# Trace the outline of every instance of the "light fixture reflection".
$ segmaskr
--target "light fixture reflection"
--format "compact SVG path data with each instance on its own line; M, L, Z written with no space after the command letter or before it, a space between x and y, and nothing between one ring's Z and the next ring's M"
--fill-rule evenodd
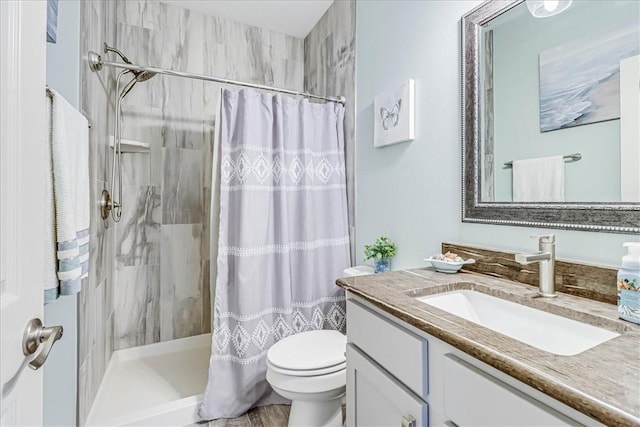
M543 18L552 16L560 13L567 9L571 4L573 0L526 0L527 7L532 15L537 18Z

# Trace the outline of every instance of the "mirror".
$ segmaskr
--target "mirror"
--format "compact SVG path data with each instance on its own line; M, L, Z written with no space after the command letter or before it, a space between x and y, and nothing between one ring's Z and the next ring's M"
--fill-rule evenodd
M463 143L463 221L500 224L627 233L640 233L640 88L640 2L633 0L574 1L565 12L546 18L533 18L523 0L485 2L462 17ZM538 157L554 163L550 173L539 173ZM537 195L536 185L542 185L544 196Z

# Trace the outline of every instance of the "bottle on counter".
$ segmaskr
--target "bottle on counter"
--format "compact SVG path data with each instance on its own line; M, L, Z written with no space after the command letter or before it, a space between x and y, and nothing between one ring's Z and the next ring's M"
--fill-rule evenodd
M617 291L618 312L620 318L635 323L640 324L640 242L627 242L622 245L627 248L628 253L622 259L622 263L617 275Z

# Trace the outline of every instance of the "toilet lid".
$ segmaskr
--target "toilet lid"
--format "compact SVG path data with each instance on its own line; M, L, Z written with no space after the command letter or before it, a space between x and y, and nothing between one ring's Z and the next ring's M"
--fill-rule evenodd
M345 363L346 336L335 330L315 330L292 335L281 340L272 346L267 353L267 359L274 366L288 370L317 370Z

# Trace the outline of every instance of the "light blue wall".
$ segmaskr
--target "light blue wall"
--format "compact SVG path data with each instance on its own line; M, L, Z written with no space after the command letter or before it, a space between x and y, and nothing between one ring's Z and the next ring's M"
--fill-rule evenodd
M551 230L461 223L461 186L460 37L459 22L461 15L482 2L476 1L360 1L356 2L357 83L356 136L356 225L358 262L362 261L362 247L379 235L387 235L399 244L398 256L394 260L394 269L427 266L421 259L439 251L442 241L466 243L491 248L518 251L530 251L538 246L529 236ZM408 78L416 79L416 140L380 149L373 149L373 99L376 94ZM616 266L623 254L622 242L637 239L637 236L553 230L557 237L557 253L559 258Z
M512 160L557 155L563 155L579 152L583 155L582 161L565 164L565 184L566 202L598 201L607 202L620 201L620 130L619 119L541 133L539 121L539 77L538 56L540 52L597 34L606 34L624 28L637 28L640 23L640 1L606 1L577 2L556 18L546 19L535 18L528 13L525 4L519 6L524 12L495 26L493 35L494 49L493 70L494 74L495 118L494 126L496 145L495 153L496 175L495 191L496 201L512 201L512 169L501 168L503 163Z
M398 243L398 255L393 261L393 269L426 265L422 259L440 251L440 242L456 240L460 219L460 92L458 64L459 60L459 17L479 1L366 1L358 0L356 7L356 261L362 262L363 246L383 234ZM409 79L415 79L416 136L414 141L381 148L373 148L373 102L376 95Z
M44 367L44 426L76 426L77 376L77 296L64 296L64 297L45 305L44 318L45 325L62 325L64 329L63 338L55 344ZM56 44L47 43L47 71L46 75L47 85L57 91L73 105L79 108L80 92L79 68L80 16L80 2L73 0L60 0L58 6L58 31Z

